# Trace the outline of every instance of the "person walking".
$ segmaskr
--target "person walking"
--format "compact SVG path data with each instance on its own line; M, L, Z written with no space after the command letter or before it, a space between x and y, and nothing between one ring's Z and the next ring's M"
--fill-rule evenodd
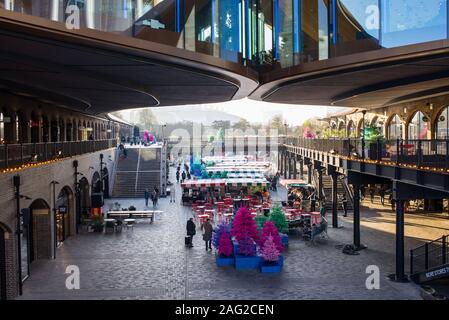
M153 208L155 208L157 204L157 194L155 190L153 190L153 192L151 194L151 199L153 204Z
M173 203L171 202L175 203L176 196L175 191L176 187L172 185L170 188L170 203Z
M150 199L150 194L148 189L145 189L144 193L145 205L147 207L148 207L149 197Z
M382 188L379 190L379 194L382 206L384 206L385 198L385 190L386 189Z
M364 185L361 185L360 188L360 199L363 201L365 199L365 195L366 189Z
M348 201L345 194L343 192L341 199L342 204L344 212L344 217L347 217L348 205Z
M371 203L374 203L375 190L374 187L370 187L369 191Z
M179 169L176 173L176 180L179 185L180 176L180 172Z
M185 183L184 182L186 178L186 174L184 170L181 175L181 183Z
M310 200L311 208L311 212L315 212L316 206L316 202L317 198L316 195L316 191L312 191L312 193L309 198Z
M191 238L190 239L189 242L188 247L193 247L193 237L196 233L196 226L193 220L193 218L190 218L187 222L186 228L187 232L187 236Z
M209 217L203 224L201 227L202 232L204 229L203 238L204 242L205 240L206 250L207 252L208 248L210 250L212 250L211 244L213 229L212 223L211 225Z

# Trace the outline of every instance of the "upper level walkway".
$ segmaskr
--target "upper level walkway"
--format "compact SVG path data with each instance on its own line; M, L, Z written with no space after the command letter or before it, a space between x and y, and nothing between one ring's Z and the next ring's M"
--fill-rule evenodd
M165 0L161 1L127 0L112 3L101 0L71 1L34 1L16 0L0 2L0 40L3 45L0 51L0 66L4 67L0 79L0 85L16 92L33 91L45 100L55 101L75 109L97 113L127 108L220 102L247 97L263 101L302 104L331 104L345 106L376 107L424 96L447 93L449 41L449 8L447 0L418 0L402 1L370 0L358 1L346 0L292 1L252 0L231 1L227 0Z
M445 192L449 192L449 140L388 140L366 141L362 139L318 139L288 138L284 141L282 152L306 158L310 161L317 161L324 166L330 165L338 170L351 171L403 182Z
M0 145L0 170L7 171L19 170L59 160L65 158L99 151L117 147L117 139L110 139L108 140L81 141L69 142L28 143L26 144L8 144Z

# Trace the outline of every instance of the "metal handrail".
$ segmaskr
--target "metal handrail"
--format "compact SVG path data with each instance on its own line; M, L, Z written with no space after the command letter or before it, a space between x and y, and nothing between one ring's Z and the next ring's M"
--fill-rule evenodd
M102 140L77 141L67 142L56 142L36 143L14 144L4 144L0 145L0 169L8 169L20 167L24 165L41 163L47 161L60 158L64 158L98 151L116 147L117 143L117 139L106 139Z

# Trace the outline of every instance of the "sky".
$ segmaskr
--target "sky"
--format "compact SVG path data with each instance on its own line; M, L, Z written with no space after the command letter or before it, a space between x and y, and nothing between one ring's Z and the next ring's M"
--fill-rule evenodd
M300 125L306 120L315 117L324 117L330 112L340 111L345 108L322 106L311 106L299 105L279 104L269 103L245 99L222 103L169 107L152 108L153 113L158 119L160 123L167 123L181 121L185 119L191 120L192 115L198 114L198 120L202 121L200 114L203 110L210 110L229 113L235 116L244 118L250 122L261 123L266 123L276 115L281 114L290 126Z

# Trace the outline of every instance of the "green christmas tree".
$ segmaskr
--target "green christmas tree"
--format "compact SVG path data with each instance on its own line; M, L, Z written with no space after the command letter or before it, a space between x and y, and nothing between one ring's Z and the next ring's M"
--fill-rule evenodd
M262 229L264 224L268 219L268 217L266 217L266 216L262 214L258 214L255 219L258 231Z
M277 206L274 206L271 212L269 220L273 222L280 233L288 233L289 227L285 215L280 206L276 205Z

